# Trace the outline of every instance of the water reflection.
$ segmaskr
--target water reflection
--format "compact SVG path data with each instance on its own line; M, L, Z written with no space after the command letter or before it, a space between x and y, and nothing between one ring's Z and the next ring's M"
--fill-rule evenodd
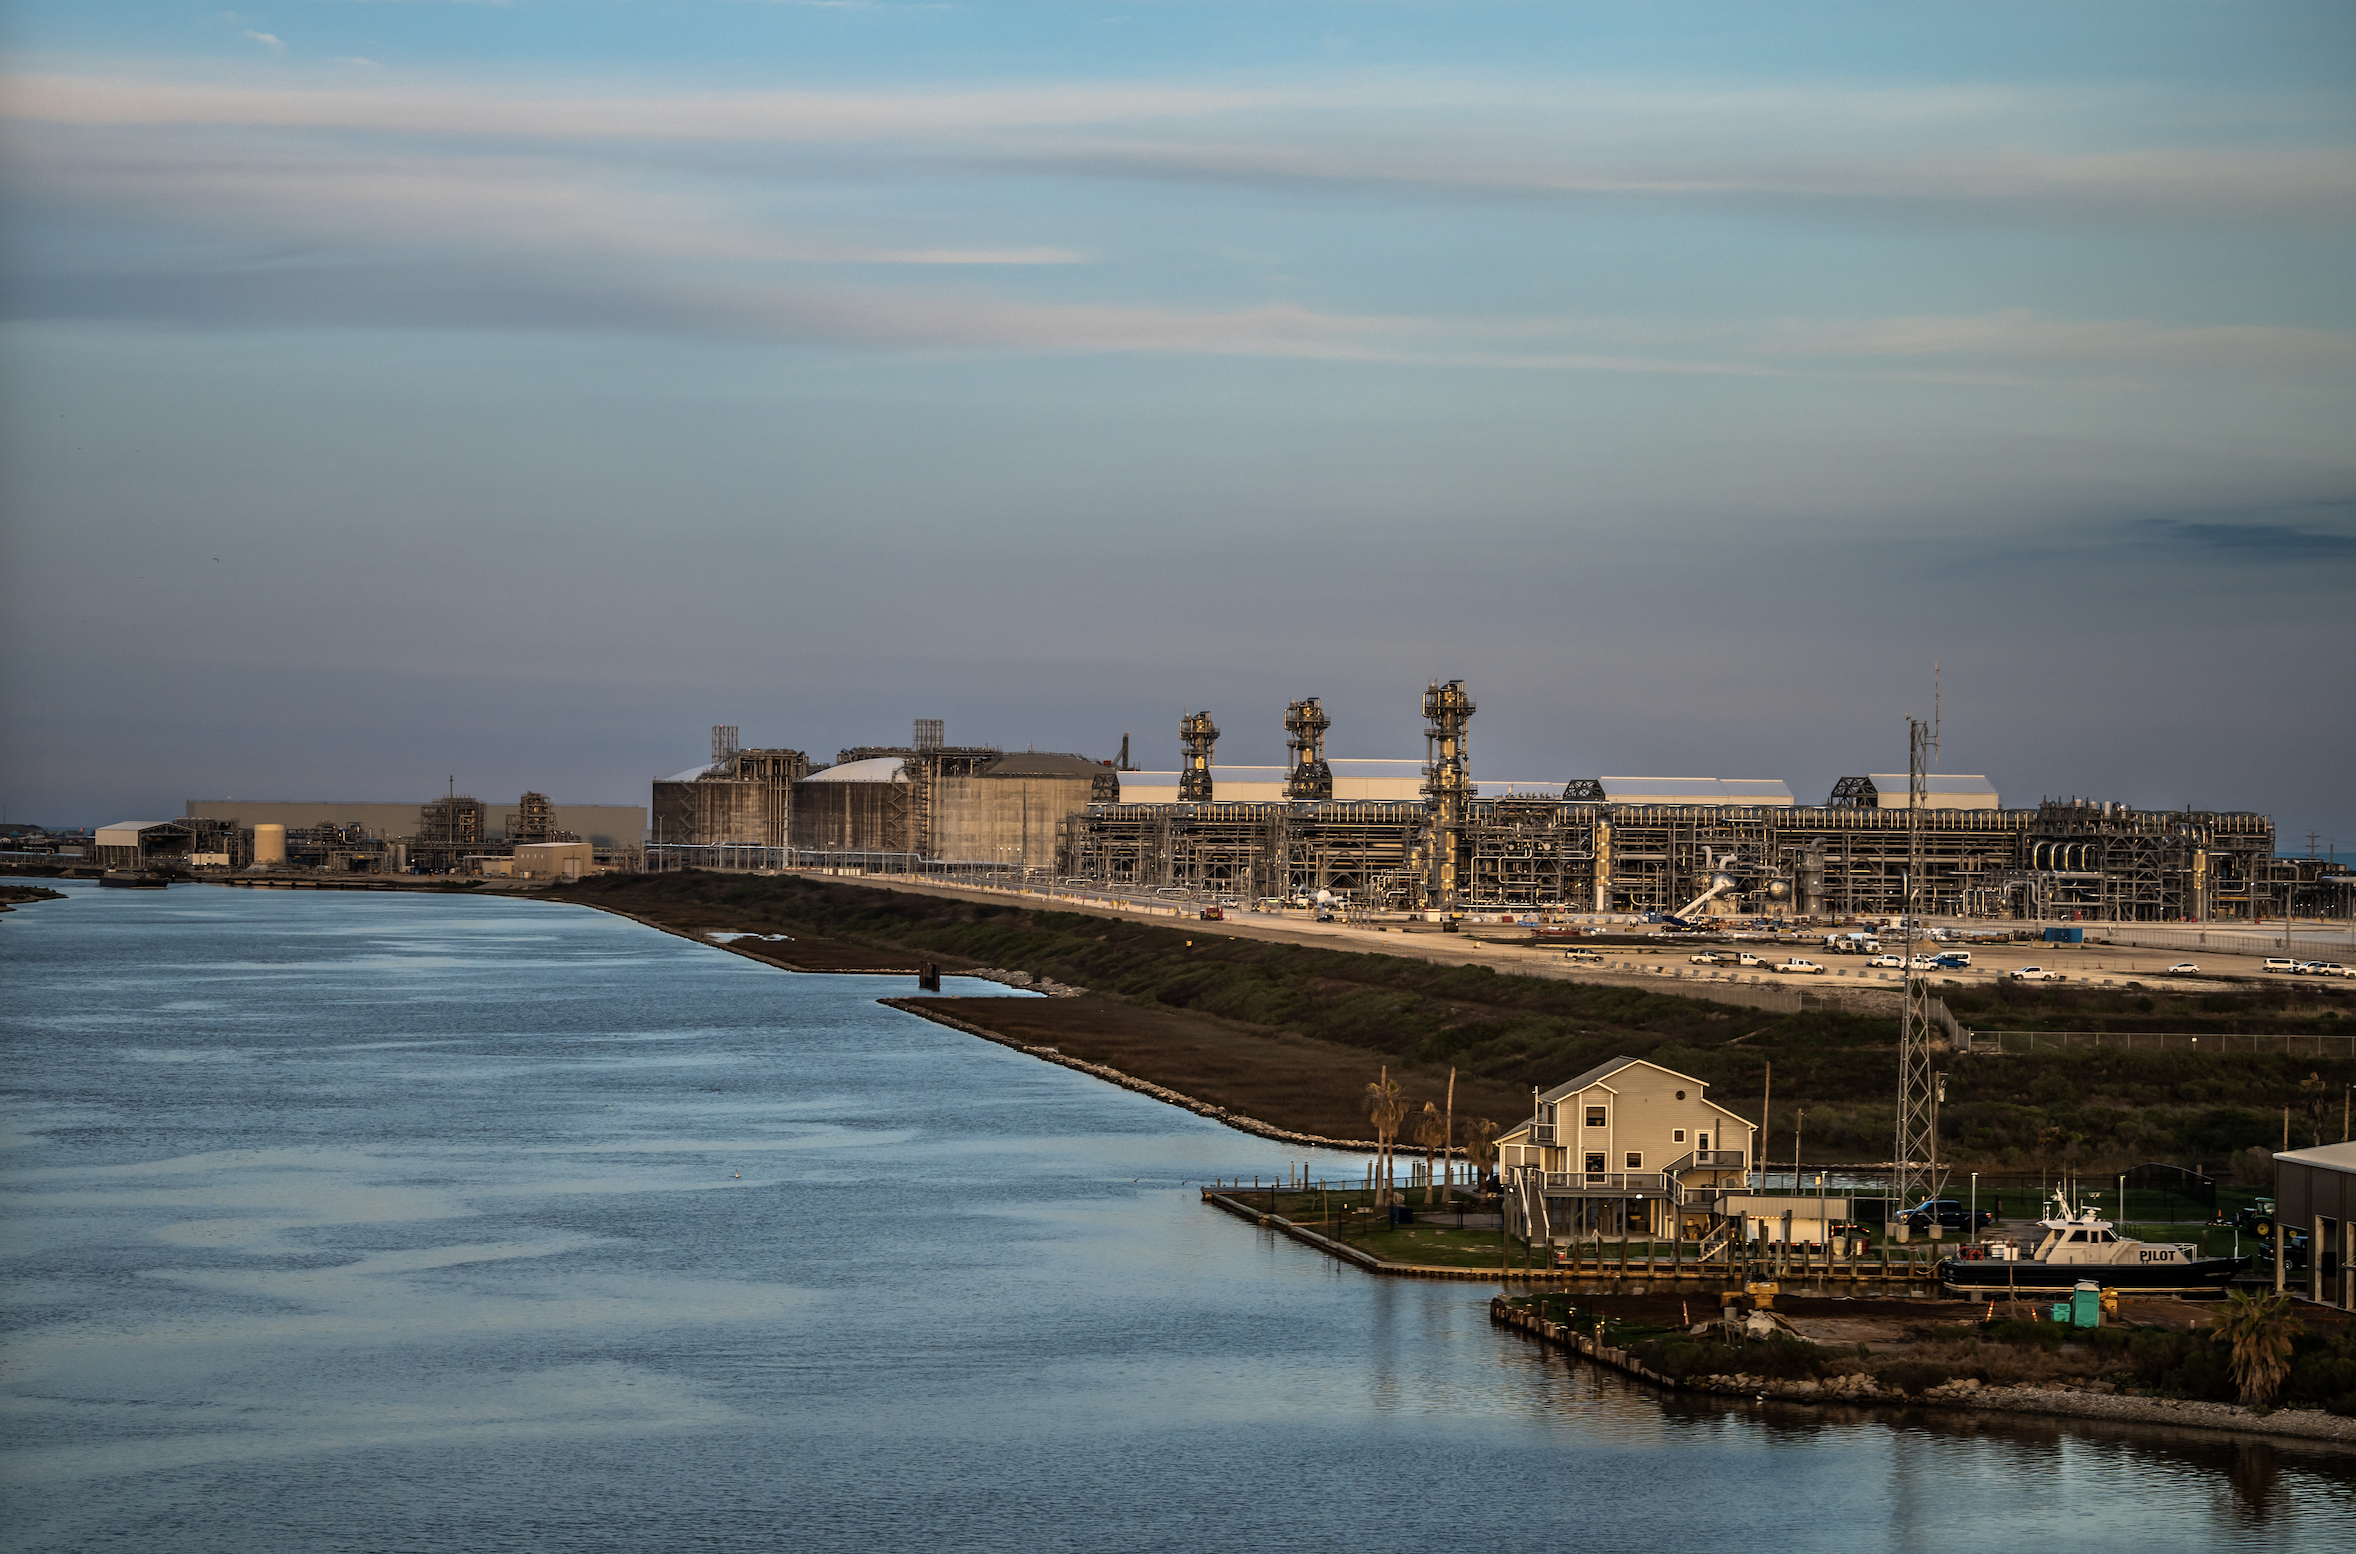
M2313 1547L2352 1509L2347 1462L2330 1454L2061 1422L1873 1414L1657 1395L1492 1328L1479 1286L1377 1282L1203 1206L1181 1182L1278 1170L1289 1151L875 1005L893 979L796 977L616 919L537 904L185 891L79 892L0 926L10 1083L0 1099L5 1324L0 1466L16 1548L143 1542L189 1549L421 1548L1352 1548L1591 1539L1600 1524L1641 1549L1770 1537L1777 1548L1912 1548L1957 1535L2037 1546Z

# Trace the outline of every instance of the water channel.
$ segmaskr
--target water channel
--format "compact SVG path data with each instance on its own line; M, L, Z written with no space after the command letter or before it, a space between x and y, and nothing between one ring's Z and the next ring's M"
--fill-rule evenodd
M796 976L598 913L526 900L82 886L0 920L0 1544L11 1549L339 1550L696 1549L1214 1550L1623 1545L1632 1548L1952 1548L2317 1549L2346 1546L2356 1462L2320 1452L2124 1429L1681 1401L1542 1353L1487 1322L1484 1286L1376 1280L1203 1206L1189 1182L1281 1170L1288 1150L875 1004L907 979Z

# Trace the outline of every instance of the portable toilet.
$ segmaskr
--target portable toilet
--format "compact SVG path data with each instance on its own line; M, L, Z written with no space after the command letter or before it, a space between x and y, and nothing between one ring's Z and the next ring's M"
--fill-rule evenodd
M2101 1321L2101 1294L2099 1285L2093 1281L2081 1280L2074 1287L2071 1302L2073 1325L2083 1328L2098 1328Z

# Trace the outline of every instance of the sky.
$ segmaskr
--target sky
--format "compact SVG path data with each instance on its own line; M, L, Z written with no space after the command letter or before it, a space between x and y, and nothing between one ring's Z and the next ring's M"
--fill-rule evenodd
M1939 711L1942 769L1988 774L2013 805L2067 795L2272 813L2286 852L2356 841L2356 9L2343 4L1204 4L275 0L235 11L168 0L16 0L0 14L0 810L55 826L176 815L188 798L407 800L444 790L644 804L647 780L700 760L715 723L823 758L942 717L951 740L1174 764L1181 711L1211 709L1224 762L1282 762L1286 702L1323 697L1333 756L1420 756L1423 687L1466 680L1476 776L1541 782L1604 774L1777 777L1814 802L1843 774L1904 768L1907 718Z

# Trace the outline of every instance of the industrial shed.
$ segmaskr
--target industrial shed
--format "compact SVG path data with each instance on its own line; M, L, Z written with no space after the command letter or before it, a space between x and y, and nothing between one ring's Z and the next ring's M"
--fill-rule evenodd
M98 828L93 841L98 865L110 869L143 869L164 859L182 860L189 856L194 829L182 823L171 821L124 821Z
M2350 1219L2356 1217L2356 1140L2279 1154L2275 1155L2277 1210L2281 1227L2290 1234L2306 1234L2310 1237L2303 1295L2311 1301L2356 1311L2356 1295L2347 1266ZM2276 1288L2286 1288L2287 1273L2280 1258L2276 1264Z

